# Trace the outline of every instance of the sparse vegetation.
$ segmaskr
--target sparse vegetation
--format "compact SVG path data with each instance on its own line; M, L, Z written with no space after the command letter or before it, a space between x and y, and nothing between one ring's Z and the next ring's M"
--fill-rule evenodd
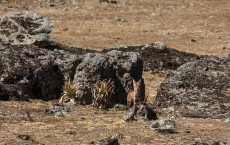
M110 107L111 103L111 96L113 92L114 88L114 82L110 80L104 80L102 81L100 80L98 81L94 84L92 92L93 96L93 107L101 109L108 109Z
M61 103L61 104L71 99L75 99L76 95L76 91L77 89L73 82L73 80L72 82L69 78L64 84L63 89L63 93L60 99L59 98L59 103Z

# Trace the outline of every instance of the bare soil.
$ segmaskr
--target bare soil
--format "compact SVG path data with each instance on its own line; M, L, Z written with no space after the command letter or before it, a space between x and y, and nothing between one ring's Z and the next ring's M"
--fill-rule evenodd
M11 11L31 10L47 17L54 22L54 27L51 34L55 41L71 46L99 50L106 48L115 47L122 45L147 44L159 41L164 43L171 48L200 55L214 55L220 57L227 57L230 53L230 40L229 36L230 30L229 26L230 20L230 1L224 0L165 0L118 0L117 4L104 3L100 4L98 0L75 0L76 3L66 0L61 4L62 0L54 0L54 6L48 4L42 0L35 1L23 0L9 0L0 2L0 16L4 13ZM206 119L176 118L178 130L178 134L160 134L148 128L151 122L137 121L127 123L122 120L122 115L128 111L102 111L96 110L88 106L79 106L71 108L71 116L62 118L57 118L53 116L46 116L43 111L47 108L52 108L54 101L45 102L33 99L31 103L14 101L0 101L0 112L8 112L8 117L0 117L0 144L26 144L16 140L17 134L28 134L33 138L34 142L28 142L27 144L87 144L92 141L96 141L107 137L113 135L117 136L121 144L191 144L195 142L204 142L211 144L217 141L221 141L230 142L230 124L216 120ZM164 79L166 73L161 73L153 74L148 72L144 72L144 77L146 85L146 91L153 99L156 94L156 89ZM159 113L159 118L168 118ZM32 117L28 117L28 112ZM154 101L151 98L150 102Z

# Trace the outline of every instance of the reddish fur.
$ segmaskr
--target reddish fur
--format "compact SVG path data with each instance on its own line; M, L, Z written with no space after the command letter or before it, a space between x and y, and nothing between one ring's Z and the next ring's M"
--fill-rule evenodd
M138 93L136 93L133 91L128 94L127 99L127 106L130 107L133 105L135 106L137 102L138 103L140 101L141 101L140 91L141 85L141 78L140 80L136 82L134 80L133 87L135 91L135 87L137 89L139 89Z

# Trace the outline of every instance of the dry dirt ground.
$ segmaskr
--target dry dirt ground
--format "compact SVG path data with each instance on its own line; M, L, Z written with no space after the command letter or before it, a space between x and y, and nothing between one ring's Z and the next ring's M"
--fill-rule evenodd
M77 47L101 50L105 48L116 47L123 45L145 44L159 41L164 43L169 47L184 51L198 54L213 55L221 57L226 57L230 52L230 39L229 35L230 31L229 25L230 21L230 1L226 0L122 0L118 0L117 4L101 3L100 5L99 0L77 0L73 1L61 0L54 0L54 5L48 4L42 0L33 1L27 0L0 0L0 16L4 13L11 11L31 10L47 17L55 23L51 34L54 40L67 45ZM205 119L199 119L177 118L176 121L178 129L178 134L159 134L148 128L150 122L138 121L127 123L122 120L122 116L126 111L99 111L86 106L71 107L71 116L63 118L56 118L52 116L46 116L44 113L45 108L51 108L54 102L45 102L38 100L32 100L32 103L9 101L4 102L0 101L0 112L7 112L11 114L17 113L26 115L27 113L31 114L31 118L14 115L8 118L0 116L0 144L26 144L15 139L18 134L28 134L33 138L34 142L29 142L28 144L87 144L92 141L96 141L107 137L111 135L117 135L120 143L125 144L191 144L195 142L205 142L211 144L217 141L225 141L230 143L230 124L215 120ZM147 89L147 94L154 96L157 88L164 79L165 73L151 74L144 71L144 76ZM158 117L164 118L162 115Z

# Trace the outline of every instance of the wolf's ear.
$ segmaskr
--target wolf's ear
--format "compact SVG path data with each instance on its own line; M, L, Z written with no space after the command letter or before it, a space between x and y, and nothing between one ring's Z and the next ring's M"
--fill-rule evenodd
M137 83L136 82L133 78L133 84Z
M137 82L140 84L141 84L142 78Z

